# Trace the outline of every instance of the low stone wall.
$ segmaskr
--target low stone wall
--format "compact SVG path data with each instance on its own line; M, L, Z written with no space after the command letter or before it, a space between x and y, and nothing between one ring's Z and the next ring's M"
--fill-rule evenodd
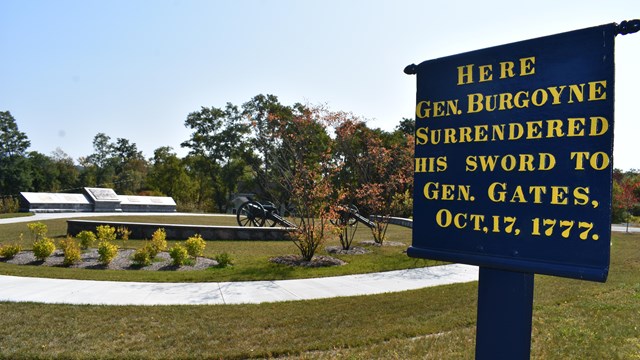
M289 233L291 229L276 227L250 227L228 226L189 225L175 224L139 223L108 221L86 220L67 220L67 233L73 236L84 230L95 232L96 227L100 225L108 225L116 228L124 226L131 231L130 238L141 239L151 239L153 233L159 228L164 228L168 240L185 240L189 237L199 233L206 240L289 240Z

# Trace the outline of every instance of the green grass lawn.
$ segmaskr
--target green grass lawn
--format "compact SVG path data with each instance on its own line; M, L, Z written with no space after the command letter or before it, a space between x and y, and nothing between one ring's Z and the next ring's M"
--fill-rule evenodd
M411 241L411 229L390 225L387 235L387 241L402 242L405 246L368 246L372 253L361 255L332 255L348 262L345 266L318 268L296 268L269 262L269 258L289 254L298 254L298 248L290 241L208 241L204 255L212 258L221 253L227 253L232 257L234 265L226 268L213 268L195 271L160 271L103 270L37 266L31 265L16 265L0 262L0 274L8 275L99 280L157 282L202 282L266 280L321 277L394 270L434 265L438 262L406 257L404 252ZM132 222L226 225L236 225L235 217L219 216L118 216L91 218L97 220L108 220ZM0 224L0 245L18 242L26 249L30 249L33 242L26 223ZM57 239L64 238L66 231L66 220L48 220L43 222L48 226L49 236ZM357 229L354 245L361 241L372 239L370 230L361 224ZM118 240L117 244L122 247L137 248L144 245L145 240L129 240L124 244ZM326 242L326 245L339 245L338 239ZM320 249L316 254L327 255L325 249ZM174 242L169 240L168 247L172 246ZM23 233L22 242L18 240Z
M165 358L222 359L268 358L311 359L474 359L477 294L477 283L467 283L379 295L253 305L177 306L83 306L22 303L0 303L3 324L0 328L0 358L53 358L76 359L121 358L160 359ZM639 359L640 352L640 235L613 234L610 277L605 284L545 276L536 276L533 320L532 359Z
M14 218L19 217L25 217L32 216L35 214L31 213L0 213L0 219Z

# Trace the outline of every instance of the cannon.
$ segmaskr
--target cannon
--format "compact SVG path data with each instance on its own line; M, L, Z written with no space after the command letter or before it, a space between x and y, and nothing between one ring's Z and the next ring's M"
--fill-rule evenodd
M273 227L277 225L296 229L297 225L293 223L281 216L276 206L272 202L261 203L253 200L249 200L241 204L238 209L236 215L238 225L245 227ZM375 228L375 223L362 215L359 211L357 207L353 205L343 206L338 210L338 218L330 221L335 225L340 226L348 225L352 226L359 222L370 228Z
M352 226L359 222L370 228L375 228L375 223L363 216L355 205L350 205L348 206L342 206L338 211L339 218L331 221L334 225L347 225Z
M239 226L245 226L260 227L265 226L273 227L277 225L294 228L297 226L286 219L279 214L278 210L272 202L262 203L251 200L242 204L238 209L236 215Z

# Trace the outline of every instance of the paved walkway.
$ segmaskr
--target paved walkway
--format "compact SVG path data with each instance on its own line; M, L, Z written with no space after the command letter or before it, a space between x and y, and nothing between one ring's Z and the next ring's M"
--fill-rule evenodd
M204 283L151 283L75 280L21 277L0 275L0 301L76 304L123 305L229 304L256 303L316 299L333 297L366 295L409 290L448 284L478 281L478 267L459 264L451 264L442 266L354 275L308 279L236 282ZM30 217L7 219L0 219L0 223L27 222L58 218L71 217L67 214L39 214ZM71 215L72 217L114 215L110 214L81 213ZM612 231L626 231L626 225L612 225ZM640 232L640 228L630 228L629 232ZM170 213L177 215L186 215L178 213Z
M153 283L97 281L0 276L0 301L76 304L125 305L228 304L255 303L317 299L333 297L366 295L408 290L440 285L476 281L478 277L477 267L467 265L454 264L441 266L356 275L306 279L263 281L206 283Z

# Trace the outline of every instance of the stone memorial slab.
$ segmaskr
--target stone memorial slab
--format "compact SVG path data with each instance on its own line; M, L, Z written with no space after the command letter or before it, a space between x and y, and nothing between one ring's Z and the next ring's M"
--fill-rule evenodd
M20 210L24 212L84 212L93 210L93 205L85 195L81 194L44 193L28 192L20 192Z
M85 194L93 201L94 208L93 211L98 212L117 212L121 211L120 200L118 196L113 189L105 188L97 188L85 187L83 190Z
M120 201L120 206L123 212L176 212L176 202L170 197L146 196L120 195L118 197Z
M88 187L83 189L83 194L23 192L20 195L20 211L25 212L141 212L176 212L176 203L171 197L155 196L117 195L113 189L105 188L92 188Z

